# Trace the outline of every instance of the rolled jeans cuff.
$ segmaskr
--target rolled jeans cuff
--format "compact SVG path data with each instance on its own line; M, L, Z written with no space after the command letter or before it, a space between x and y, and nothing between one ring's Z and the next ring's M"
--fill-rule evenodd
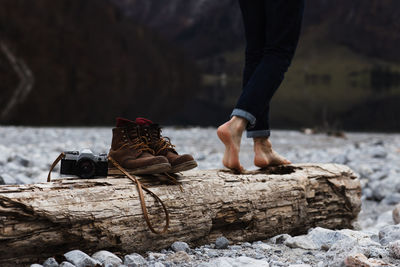
M249 123L247 128L250 129L254 127L256 123L256 118L250 113L244 110L235 108L232 113L230 117L237 116L246 119L248 122Z
M266 137L269 137L270 135L270 130L257 130L255 131L247 131L247 138Z

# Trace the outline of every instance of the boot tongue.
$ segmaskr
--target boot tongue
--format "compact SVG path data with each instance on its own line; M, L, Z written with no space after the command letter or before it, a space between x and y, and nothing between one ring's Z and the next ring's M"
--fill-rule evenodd
M132 140L140 137L139 129L138 128L136 124L134 123L130 124L128 124L127 127L129 135L129 136Z
M161 127L157 124L153 124L149 126L149 131L151 138L152 142L156 143L156 145L161 138ZM161 156L162 155L166 156L170 153L175 154L179 154L173 148L169 147L168 147L159 152ZM164 142L166 142L165 139Z

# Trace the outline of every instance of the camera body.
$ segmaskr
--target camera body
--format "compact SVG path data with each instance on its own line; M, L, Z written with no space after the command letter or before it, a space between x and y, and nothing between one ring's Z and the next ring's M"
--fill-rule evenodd
M107 176L108 172L108 165L107 154L100 154L96 155L89 149L84 149L80 151L68 151L64 152L65 156L61 160L61 165L60 174L75 175L85 179L92 178L95 176Z

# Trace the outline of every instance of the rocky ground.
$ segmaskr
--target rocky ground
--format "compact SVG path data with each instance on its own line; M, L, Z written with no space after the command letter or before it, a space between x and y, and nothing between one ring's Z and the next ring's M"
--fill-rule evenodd
M274 148L294 163L309 162L334 162L348 165L358 174L363 187L362 209L354 230L331 230L319 228L311 229L307 235L294 237L283 235L254 243L232 244L222 238L215 243L197 248L191 248L182 243L171 244L171 249L139 255L134 253L129 255L113 254L102 251L90 256L78 251L66 252L65 257L56 264L54 259L47 260L43 266L79 266L94 266L97 262L107 266L170 266L323 266L361 266L361 262L366 262L364 266L400 266L400 225L395 225L392 216L392 211L400 200L400 134L360 133L346 133L346 138L342 138L318 134L308 135L294 131L273 131L271 138ZM76 150L87 147L98 153L107 153L111 139L111 130L107 128L40 128L18 127L0 127L0 183L13 184L44 182L51 164L61 151ZM215 128L166 128L163 134L170 137L180 153L192 153L198 162L200 169L222 168L221 162L223 151L223 147L216 137ZM242 143L241 160L246 169L252 169L252 141L244 138ZM56 168L53 177L59 176Z

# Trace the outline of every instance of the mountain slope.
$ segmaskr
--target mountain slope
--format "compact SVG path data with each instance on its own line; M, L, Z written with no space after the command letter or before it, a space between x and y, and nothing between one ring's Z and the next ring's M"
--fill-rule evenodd
M1 40L15 57L19 58L32 71L35 81L32 90L24 102L17 105L7 117L3 118L2 123L25 124L67 124L112 124L115 116L149 116L158 121L171 115L190 93L185 89L193 86L198 78L193 65L185 59L182 53L154 33L122 16L118 9L107 0L70 1L66 0L44 0L38 1L6 0L1 2L0 15L0 24ZM1 84L1 107L5 105L18 84L18 79L3 53L0 58Z

